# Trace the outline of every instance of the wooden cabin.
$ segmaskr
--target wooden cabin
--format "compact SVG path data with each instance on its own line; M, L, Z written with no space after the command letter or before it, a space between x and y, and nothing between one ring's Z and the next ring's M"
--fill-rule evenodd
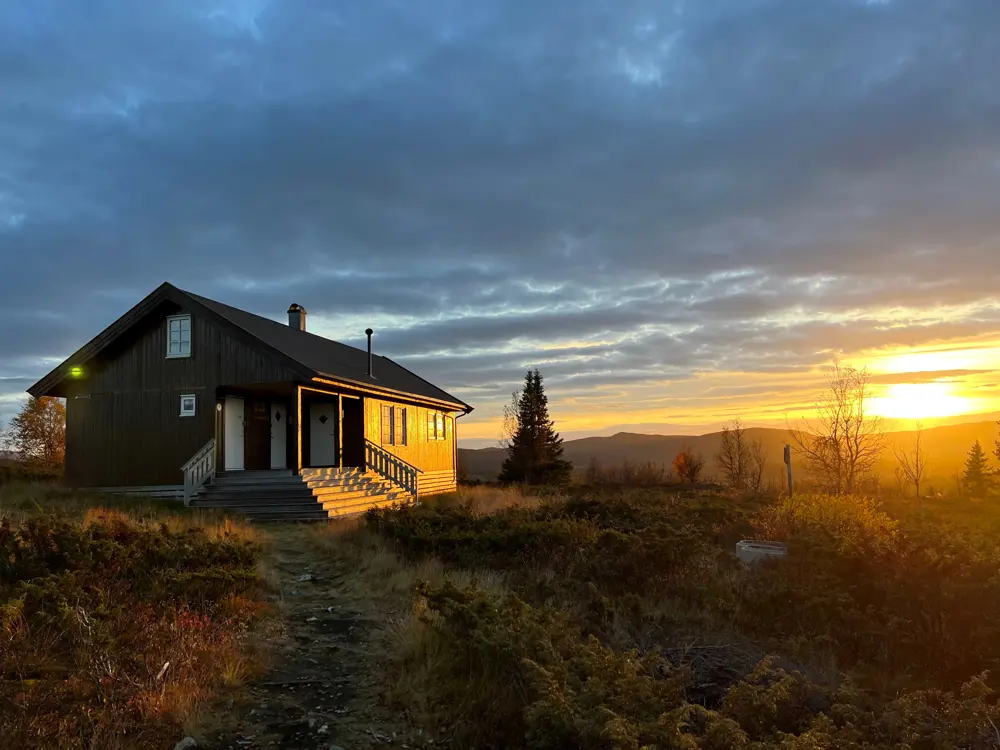
M287 325L163 284L28 390L31 395L63 397L67 408L66 482L72 486L138 493L184 496L187 502L239 507L257 499L262 516L307 517L359 511L372 504L405 501L456 489L457 418L470 412L472 407L388 358L372 354L370 328L367 352L306 331L307 310L296 304L289 308ZM316 513L316 502L322 503L325 513Z

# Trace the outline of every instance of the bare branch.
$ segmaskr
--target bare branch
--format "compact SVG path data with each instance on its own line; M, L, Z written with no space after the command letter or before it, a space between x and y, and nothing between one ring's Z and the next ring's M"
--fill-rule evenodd
M747 470L747 490L755 494L759 494L763 490L765 469L768 457L768 454L761 440L757 439L750 443L749 452L749 464Z
M917 423L910 449L901 448L894 446L893 451L899 465L898 469L909 483L914 485L917 499L921 499L921 485L927 469L927 459L925 450L923 446L923 424Z
M866 368L859 369L837 363L830 370L827 390L816 406L816 418L812 421L804 420L798 429L789 427L793 443L813 477L820 481L826 491L835 493L854 492L865 477L871 474L884 449L885 433L883 420L867 411L871 398L870 375Z
M511 445L514 437L518 431L520 415L521 389L512 392L510 403L503 407L503 413L499 446L505 450L510 451Z

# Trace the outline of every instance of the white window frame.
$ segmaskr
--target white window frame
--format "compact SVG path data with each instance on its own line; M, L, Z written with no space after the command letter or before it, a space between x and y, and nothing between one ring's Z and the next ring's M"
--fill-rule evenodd
M195 417L197 413L197 398L196 394L182 394L180 397L180 417ZM185 409L185 402L187 399L191 399L191 409Z
M171 359L176 358L190 358L192 350L192 318L190 314L180 314L167 317L167 348L166 357ZM179 323L178 330L179 337L177 343L181 344L181 350L186 342L188 350L173 354L171 350L174 322ZM184 339L184 323L187 322L187 340Z

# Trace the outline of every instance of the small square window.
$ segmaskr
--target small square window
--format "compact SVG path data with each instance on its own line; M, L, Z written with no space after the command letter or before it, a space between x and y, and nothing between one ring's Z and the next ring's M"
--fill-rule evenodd
M167 358L191 357L191 315L179 315L167 317L168 332L167 341Z
M192 417L196 415L196 396L192 394L182 395L180 401L180 417Z

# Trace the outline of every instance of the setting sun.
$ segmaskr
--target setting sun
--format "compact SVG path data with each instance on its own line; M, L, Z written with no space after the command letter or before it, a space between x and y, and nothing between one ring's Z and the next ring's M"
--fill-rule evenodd
M882 396L874 398L872 404L872 411L880 416L896 419L918 419L950 417L968 413L974 410L974 405L971 399L955 394L953 384L942 382L916 384L895 384L888 387Z

